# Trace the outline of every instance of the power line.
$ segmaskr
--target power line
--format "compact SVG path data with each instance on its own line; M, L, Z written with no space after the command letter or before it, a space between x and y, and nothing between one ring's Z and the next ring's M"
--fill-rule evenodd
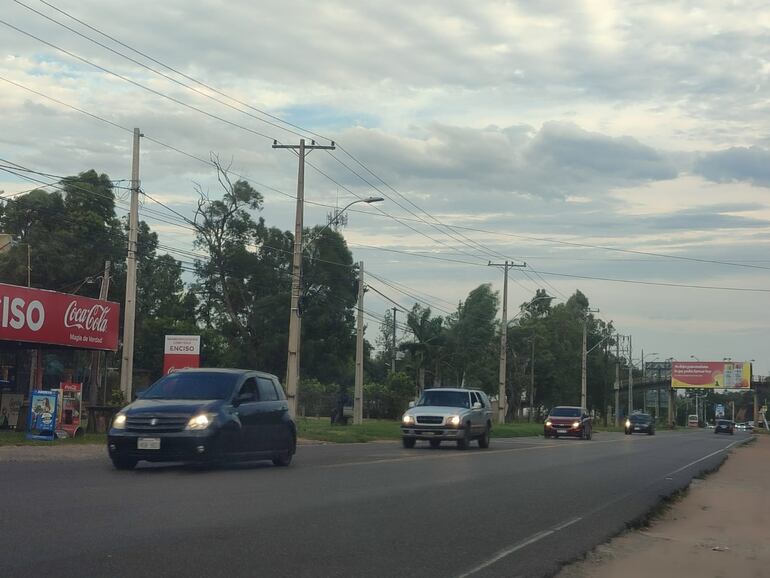
M332 141L329 138L292 123L223 92L147 54L110 35L61 9L46 0L39 0L44 4L106 38L159 65L198 85L263 115L298 130L321 139ZM293 133L301 136L299 133Z
M0 19L0 23L24 35L61 52L75 59L151 93L175 103L179 105L236 128L240 129L271 141L279 140L274 137L236 123L175 98L131 79L93 62L72 52L47 41L4 20Z

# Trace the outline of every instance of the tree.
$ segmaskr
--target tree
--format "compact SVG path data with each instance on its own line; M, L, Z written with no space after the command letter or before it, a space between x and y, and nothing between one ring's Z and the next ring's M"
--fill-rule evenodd
M407 316L407 323L414 336L414 340L401 344L401 349L407 352L415 364L417 372L417 390L420 394L426 388L426 373L432 370L444 341L443 328L443 319L439 317L431 317L431 308L415 304Z

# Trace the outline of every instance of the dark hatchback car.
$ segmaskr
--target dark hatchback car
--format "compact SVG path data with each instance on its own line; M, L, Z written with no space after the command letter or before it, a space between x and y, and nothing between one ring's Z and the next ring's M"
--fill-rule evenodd
M587 440L592 439L592 420L585 408L573 406L558 406L551 409L547 418L544 424L544 435L546 439L550 437L557 438L563 436L572 437L576 437Z
M124 408L115 416L108 435L108 453L116 469L133 469L140 460L156 462L175 461L216 464L224 461L270 459L277 466L288 466L296 449L296 427L288 412L288 406L284 392L277 378L269 374L249 370L200 368L183 370L166 375L140 394L138 399Z
M732 420L718 419L716 423L714 430L714 434L723 433L727 433L733 435L735 428L735 424Z
M630 435L634 433L645 433L649 435L655 435L655 422L651 415L644 413L632 413L626 420L624 426L624 431L626 435Z

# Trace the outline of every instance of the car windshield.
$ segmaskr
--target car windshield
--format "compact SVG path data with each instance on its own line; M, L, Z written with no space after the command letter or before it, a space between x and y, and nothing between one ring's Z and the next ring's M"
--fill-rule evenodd
M717 423L717 425L723 426L727 426L731 424L731 422L727 420L718 420Z
M416 405L419 406L436 406L469 408L469 395L467 392L449 391L425 391Z
M581 417L581 411L579 408L565 407L556 407L551 410L549 414L550 417Z
M646 423L650 421L650 416L646 414L635 414L630 416L630 421L636 423Z
M220 400L229 398L240 375L232 373L212 372L199 372L182 372L166 375L151 386L141 395L142 399L206 400Z

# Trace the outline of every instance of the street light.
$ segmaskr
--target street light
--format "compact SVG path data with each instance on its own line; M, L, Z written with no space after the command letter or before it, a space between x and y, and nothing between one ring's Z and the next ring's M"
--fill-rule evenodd
M312 237L305 241L303 249L306 248L327 229L337 221L348 208L355 204L362 203L370 204L384 201L384 197L377 197L372 196L365 198L353 201L338 211L336 213L333 219L332 219Z
M702 361L699 358L693 355L690 355L690 358L695 360L698 361Z
M286 390L290 415L294 418L297 414L297 392L299 379L300 361L301 321L300 303L302 271L302 253L313 238L303 244L302 238L303 220L302 203L304 196L304 166L303 162L305 146L303 138L301 142L300 167L300 176L298 182L297 214L292 265L292 282L290 318L288 341L288 353L286 383ZM370 203L382 201L382 197L368 197L351 202L340 211L337 216L318 232L314 237L315 238L327 228L346 210L355 203ZM317 146L316 148L334 148L332 147ZM274 145L275 149L283 145Z

